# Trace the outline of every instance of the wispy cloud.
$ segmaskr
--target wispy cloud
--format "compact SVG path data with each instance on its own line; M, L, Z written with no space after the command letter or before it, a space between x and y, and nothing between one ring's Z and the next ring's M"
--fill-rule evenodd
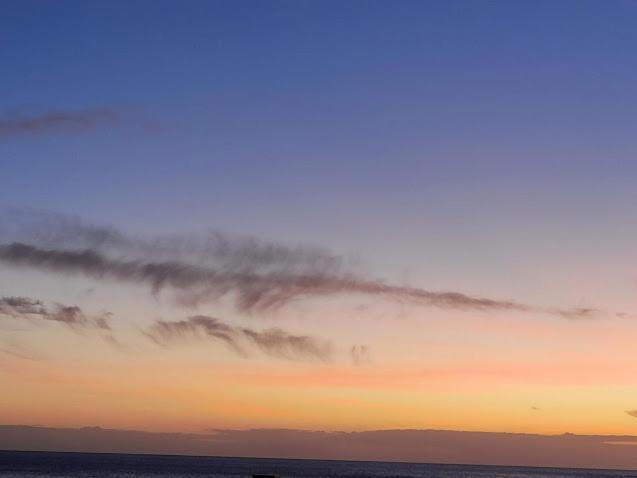
M363 345L353 345L350 350L350 356L351 360L354 365L362 365L370 362L371 358L370 350L367 346Z
M0 261L16 266L37 268L53 272L69 274L80 273L91 277L138 283L149 283L154 293L159 293L166 285L182 292L182 301L194 305L203 300L215 300L231 293L235 294L237 308L244 312L263 312L279 308L304 297L332 296L342 294L360 294L442 308L494 311L510 311L544 313L572 318L592 316L592 309L567 309L543 308L512 301L470 296L459 292L438 292L417 288L389 285L377 281L360 279L354 276L315 273L297 274L278 272L261 274L248 272L231 272L177 261L155 262L140 260L116 260L90 249L80 250L43 249L24 243L12 243L0 246Z
M167 345L177 340L206 338L222 342L228 346L236 353L242 356L246 356L246 353L237 341L237 332L235 328L215 318L200 315L189 318L185 320L175 321L156 321L145 333L146 336L159 345Z
M32 116L18 115L5 115L0 118L0 140L17 136L42 134L59 131L64 132L76 132L89 130L117 122L120 118L119 114L111 109L102 108L73 110L55 110Z
M332 353L331 346L328 342L306 335L292 335L279 328L271 328L260 332L247 328L240 328L240 332L264 352L272 356L284 358L292 360L298 358L308 358L317 359L323 361L328 361Z
M440 308L491 311L510 311L548 314L567 319L595 318L603 313L597 309L580 307L566 309L535 306L516 301L473 296L455 291L432 291L420 288L393 285L367 277L353 270L352 261L325 248L309 246L290 246L264 241L251 237L232 237L217 231L202 235L176 235L147 238L135 237L110 227L92 225L76 217L39 211L14 209L0 212L0 261L22 267L28 267L66 274L83 274L94 278L149 284L156 295L167 285L175 290L182 305L195 306L202 302L216 300L232 294L238 309L244 312L264 312L283 307L302 298L358 294Z
M354 260L317 246L299 245L285 245L248 236L232 236L217 230L211 230L204 233L159 235L150 238L133 236L112 227L90 224L79 217L29 209L8 209L0 212L0 242L24 242L41 248L82 250L87 249L104 254L115 254L119 257L130 257L154 262L169 261L186 262L209 266L229 272L250 272L327 273L336 274L350 268Z
M31 360L33 361L42 360L43 357L29 347L11 337L2 337L0 341L0 352L2 352L13 357L25 360Z
M627 414L635 418L637 418L637 410L630 410L625 412L627 413Z
M10 317L16 319L43 320L55 322L63 324L73 328L94 328L102 330L111 330L108 320L111 314L107 312L97 316L89 316L85 314L79 306L73 305L71 306L59 304L54 304L48 307L41 301L25 297L0 297L0 316Z
M571 309L549 309L548 311L563 318L568 319L593 319L599 317L602 311L596 308L576 307Z
M196 315L185 320L175 321L157 321L145 331L145 335L157 344L167 345L177 340L192 339L207 339L223 343L240 356L247 357L245 345L252 345L270 356L292 360L308 359L313 360L327 361L331 358L332 350L330 343L314 337L303 335L292 335L279 328L272 328L260 331L249 328L230 325L212 317L201 315Z

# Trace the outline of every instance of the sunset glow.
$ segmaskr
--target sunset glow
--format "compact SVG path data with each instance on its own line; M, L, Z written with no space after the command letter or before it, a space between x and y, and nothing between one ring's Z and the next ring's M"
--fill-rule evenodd
M0 425L25 427L0 432L0 446L43 447L20 434L57 429L151 431L140 442L161 433L183 434L184 448L130 446L134 452L208 453L186 440L210 439L212 453L260 453L252 433L278 433L269 445L299 444L288 456L379 459L483 462L492 458L471 445L483 435L466 434L467 447L398 448L394 455L365 451L369 443L387 450L362 432L397 430L484 432L561 436L568 466L637 466L628 448L637 442L637 330L635 105L637 69L634 59L636 4L632 2L379 2L128 2L7 2L0 13L0 178ZM503 463L564 464L538 444L533 456L511 452ZM343 455L323 444L320 432L344 432ZM69 450L82 440L73 437L63 443ZM439 437L450 447L458 435Z

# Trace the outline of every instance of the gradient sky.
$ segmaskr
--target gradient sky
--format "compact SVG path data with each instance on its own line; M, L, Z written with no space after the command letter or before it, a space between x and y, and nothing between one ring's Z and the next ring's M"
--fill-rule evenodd
M72 240L43 241L43 236L68 223L87 229L104 226L135 238L205 236L212 229L241 244L308 245L341 259L336 279L352 273L365 282L512 302L522 307L436 305L357 291L303 296L274 311L243 310L232 301L237 290L194 307L178 301L179 286L152 292L149 283L0 260L0 297L24 297L43 302L52 319L0 309L0 419L1 423L65 427L98 426L152 431L195 432L207 429L281 428L354 431L399 428L548 433L637 434L637 387L632 366L637 358L636 292L637 110L636 3L627 1L255 2L187 2L5 1L0 8L0 238L5 246L16 241L50 251L76 251L92 245ZM244 328L259 332L275 328L331 346L329 357L297 356L248 345L246 358L196 327L176 339L148 340L158 322L175 323L199 315L218 318L246 343ZM151 261L150 255L109 246L96 252L115 260ZM60 320L58 304L82 308L81 327ZM26 217L37 224L38 234L20 228ZM111 330L94 326L98 317L106 317Z

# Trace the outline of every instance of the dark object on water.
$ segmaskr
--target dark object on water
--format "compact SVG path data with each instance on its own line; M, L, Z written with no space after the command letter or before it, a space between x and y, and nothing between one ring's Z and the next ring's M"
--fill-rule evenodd
M252 478L279 478L279 475L275 474L254 474L253 473Z

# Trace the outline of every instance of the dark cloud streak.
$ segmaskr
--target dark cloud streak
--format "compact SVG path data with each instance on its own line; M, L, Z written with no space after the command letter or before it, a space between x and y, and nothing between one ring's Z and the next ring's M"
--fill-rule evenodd
M112 259L92 250L65 250L43 249L22 243L0 245L0 261L20 267L31 267L58 273L72 274L81 273L94 278L149 284L156 295L165 287L169 286L181 292L183 301L193 306L203 300L216 300L231 293L235 294L237 308L244 312L265 312L283 307L298 299L309 297L332 296L342 294L360 294L442 308L468 310L529 312L550 314L569 318L590 317L594 315L594 309L579 308L566 310L551 308L542 308L512 301L475 297L456 292L435 292L417 288L388 285L378 281L364 280L354 276L325 274L292 274L285 272L260 274L247 272L228 272L176 261L154 262Z
M0 260L17 266L38 268L58 273L87 275L94 278L148 284L155 295L168 285L176 291L178 303L193 307L232 294L238 309L244 312L264 312L280 308L302 298L358 294L448 309L526 312L548 314L567 319L595 318L603 312L593 308L544 308L513 301L476 297L453 291L429 291L424 289L386 284L382 281L366 278L351 269L352 262L323 248L303 246L292 247L263 241L250 237L231 237L216 231L203 235L178 235L141 238L126 234L114 228L92 225L77 217L40 211L11 209L0 213L0 246Z
M71 306L59 304L55 304L50 307L46 307L42 301L24 297L0 297L0 316L6 316L16 319L39 320L43 320L55 322L63 324L73 328L95 328L101 330L111 330L108 320L111 314L109 313L104 313L98 316L89 316L84 313L80 307L75 305Z
M331 357L331 347L328 342L309 336L292 335L279 328L273 328L262 331L257 331L250 328L233 326L225 323L216 318L202 315L197 315L181 321L157 321L145 331L145 335L154 342L161 345L167 345L177 340L206 338L222 342L237 354L243 357L248 357L243 344L247 342L255 346L267 355L290 360L309 359L313 360L328 361Z
M0 119L0 139L6 139L17 136L42 134L59 131L64 132L74 132L91 130L101 126L114 123L120 119L120 115L113 110L105 108L96 108L94 109L72 110L59 110L51 111L35 116L6 115Z
M170 261L182 261L210 266L229 272L280 272L284 271L296 273L338 273L353 261L323 248L303 245L291 246L265 241L249 236L230 236L220 231L212 230L202 234L181 235L177 234L143 238L126 234L114 228L90 224L77 217L34 210L10 209L0 213L0 242L24 242L41 248L56 249L89 249L102 254L112 254L122 258L135 258L153 262Z

